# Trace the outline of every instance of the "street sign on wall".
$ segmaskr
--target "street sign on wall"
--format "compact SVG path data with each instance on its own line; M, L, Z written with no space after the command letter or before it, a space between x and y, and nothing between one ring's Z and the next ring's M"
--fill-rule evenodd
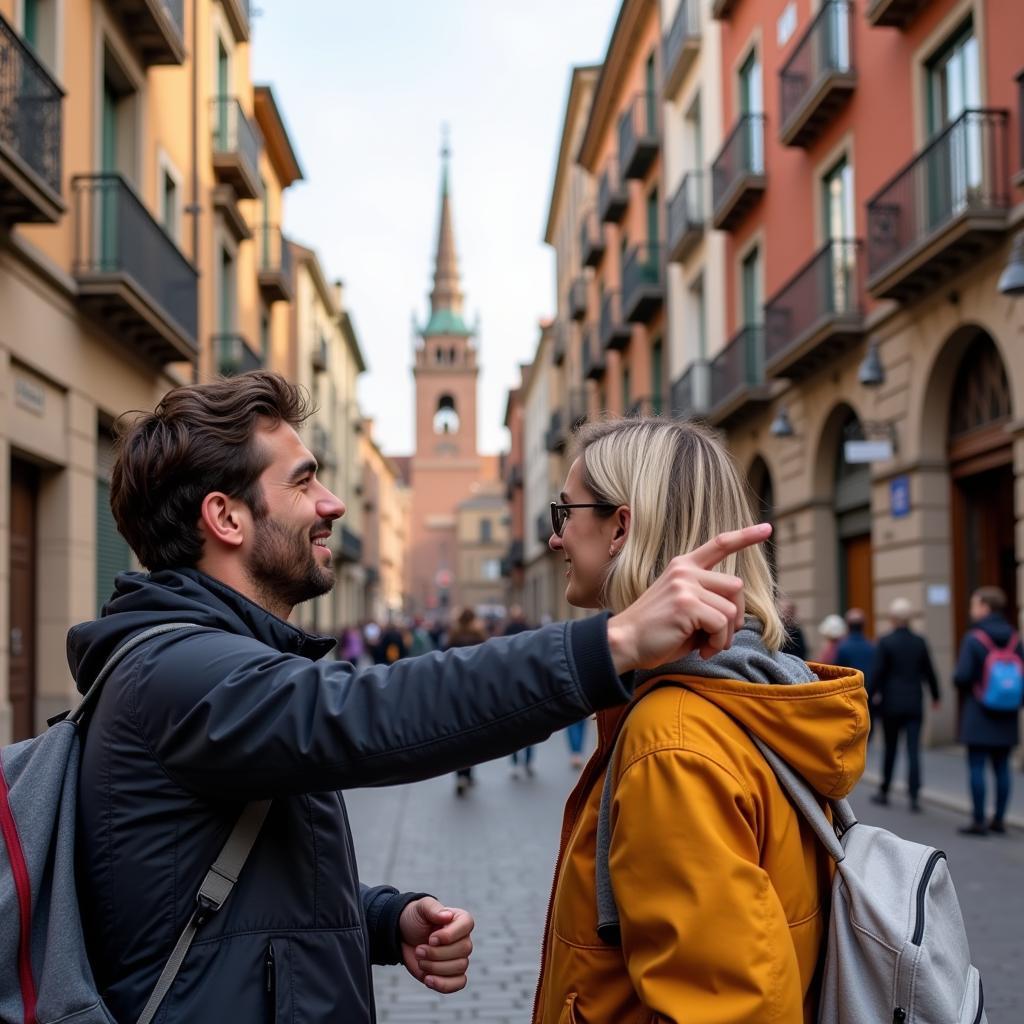
M844 458L848 464L860 464L887 461L893 458L893 449L892 442L886 438L882 440L849 440L844 443Z
M894 519L908 516L911 510L910 487L909 477L904 475L893 478L890 482L890 513Z

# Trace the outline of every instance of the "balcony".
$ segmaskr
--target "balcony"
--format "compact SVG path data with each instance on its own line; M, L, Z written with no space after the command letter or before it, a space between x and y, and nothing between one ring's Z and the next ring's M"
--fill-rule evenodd
M643 92L636 95L628 107L620 117L618 126L619 158L622 174L625 179L642 179L647 173L658 154L659 144L657 124L657 103L653 94Z
M662 306L664 299L664 278L662 264L662 249L658 244L644 243L628 250L625 256L622 273L622 308L626 321L648 323Z
M716 20L723 20L729 17L739 1L740 0L713 0L711 11L712 17Z
M551 516L549 510L538 514L535 520L535 536L537 541L546 547L552 534Z
M314 345L311 360L314 373L323 373L327 371L329 367L329 345L328 340L322 335Z
M592 210L583 216L581 227L581 262L584 267L598 267L603 260L606 250L603 225L598 218L596 211Z
M246 115L237 97L222 97L214 98L211 102L213 130L213 158L214 170L218 181L232 186L240 199L255 199L263 195L259 170L259 158L261 142L258 130Z
M61 193L62 90L7 21L0 14L0 225L14 223L56 223L66 210Z
M1007 226L1009 191L1007 112L1002 110L967 110L867 202L867 287L873 296L905 301L936 286L998 242Z
M916 15L926 7L931 0L868 0L867 18L870 23L877 27L896 27L900 29L906 29Z
M129 184L118 174L79 175L72 179L74 211L74 271L81 305L107 324L108 329L122 342L157 363L195 359L197 352L197 272L146 208Z
M615 290L605 293L601 306L600 321L600 339L602 347L606 350L623 350L629 345L632 334L632 325L623 319L620 293Z
M710 385L710 364L700 359L690 363L685 372L672 384L670 398L671 416L680 419L691 419L699 416L708 408Z
M258 275L259 286L264 299L269 304L281 301L291 301L294 296L292 257L289 243L279 227L265 223L259 230L260 248L260 259Z
M713 210L713 226L721 230L733 230L747 212L759 199L766 186L764 159L764 116L760 114L744 114L738 121L730 133L712 166Z
M626 418L636 418L661 417L663 410L663 402L661 396L649 396L640 398L631 403L625 413Z
M600 343L593 325L589 325L585 332L583 342L583 371L585 379L600 380L606 374L606 356L604 347Z
M619 172L618 161L613 157L609 157L600 178L598 190L598 213L602 222L609 223L620 223L626 211L628 204L628 189Z
M863 337L864 329L862 243L858 240L834 240L825 245L765 306L765 370L768 377L786 377L798 380L829 362Z
M566 325L559 321L553 328L552 363L556 366L561 366L564 362L567 352L567 345L568 333Z
M568 440L569 434L568 420L563 410L559 408L552 411L549 422L549 426L545 436L545 446L547 451L553 454L561 454L564 450Z
M579 321L585 319L587 311L588 287L586 279L578 276L571 284L569 294L569 314L572 320Z
M264 360L252 347L243 335L235 333L220 333L212 336L211 341L216 360L217 372L224 376L232 376L263 368Z
M339 542L337 552L340 561L358 564L362 561L363 553L363 545L362 538L352 531L349 527L342 525L340 529Z
M116 0L111 6L121 22L129 39L134 43L146 66L171 65L183 65L186 52L184 37L184 0Z
M1024 69L1017 75L1018 91L1018 109L1017 113L1018 125L1018 170L1014 179L1014 184L1019 188L1024 188Z
M662 43L662 62L664 77L664 95L673 96L680 87L686 74L699 54L701 43L700 6L699 0L680 0L671 26Z
M250 0L222 0L222 5L236 42L247 42L250 37Z
M853 33L851 0L827 0L809 25L780 72L781 129L780 140L784 145L808 147L834 119L837 112L848 100L858 81L852 58Z
M705 227L704 176L701 171L693 171L684 175L679 187L669 203L668 216L668 237L669 241L668 258L670 262L683 262L694 249L703 236Z
M741 329L710 363L710 399L707 417L715 426L724 426L752 408L764 405L769 401L770 388L764 384L764 331L760 325L751 325Z

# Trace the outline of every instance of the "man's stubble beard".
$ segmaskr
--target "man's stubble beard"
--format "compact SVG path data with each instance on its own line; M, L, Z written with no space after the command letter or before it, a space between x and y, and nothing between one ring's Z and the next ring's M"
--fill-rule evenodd
M312 542L308 531L293 533L269 516L257 520L257 528L252 552L246 566L246 572L264 605L279 614L285 609L289 610L297 605L329 592L335 584L333 565L319 566L312 551Z

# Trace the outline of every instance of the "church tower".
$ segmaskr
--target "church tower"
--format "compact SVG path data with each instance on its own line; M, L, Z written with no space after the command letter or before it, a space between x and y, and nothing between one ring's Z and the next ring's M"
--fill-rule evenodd
M443 147L440 209L433 286L430 295L430 314L425 326L419 328L414 363L416 444L411 466L412 498L410 593L417 612L448 612L460 602L455 583L457 564L456 507L472 495L474 486L482 477L483 464L477 449L477 387L478 373L475 331L466 324L453 225L449 168L450 152L446 141Z

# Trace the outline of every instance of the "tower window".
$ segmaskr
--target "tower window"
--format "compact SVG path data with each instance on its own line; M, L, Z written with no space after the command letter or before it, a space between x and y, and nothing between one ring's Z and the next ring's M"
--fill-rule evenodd
M456 411L454 398L450 395L446 394L440 397L433 421L434 431L438 434L453 434L459 431L459 417Z

